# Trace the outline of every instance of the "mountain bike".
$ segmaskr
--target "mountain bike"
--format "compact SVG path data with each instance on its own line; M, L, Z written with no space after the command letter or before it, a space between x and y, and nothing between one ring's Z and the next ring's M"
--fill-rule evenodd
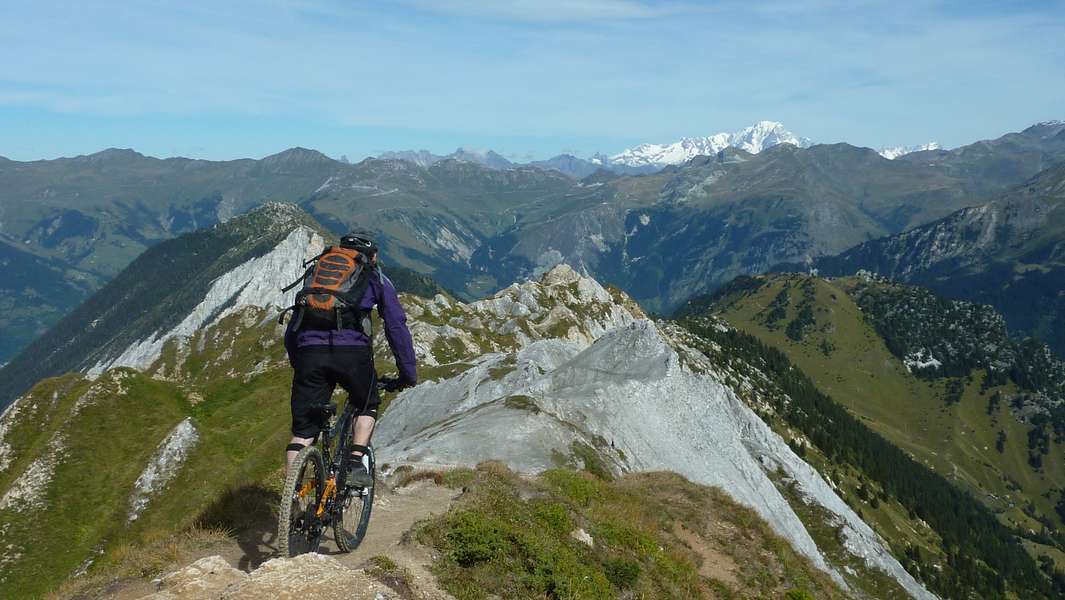
M321 431L313 443L304 448L297 454L287 475L282 497L278 529L278 549L281 556L291 557L317 551L325 531L332 525L335 542L341 552L350 552L358 547L366 533L372 509L375 483L365 487L348 486L346 482L356 404L349 397L342 414L337 419L337 405L331 402L320 407ZM368 451L363 456L364 466L375 481L375 463L373 447L368 443ZM378 380L375 376L374 384L379 391L391 391L397 388L398 379L384 378Z

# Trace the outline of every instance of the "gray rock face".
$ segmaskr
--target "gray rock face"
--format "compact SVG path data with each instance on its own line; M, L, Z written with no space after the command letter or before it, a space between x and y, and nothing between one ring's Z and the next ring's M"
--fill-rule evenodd
M780 472L799 489L806 501L825 507L842 531L846 547L870 566L887 572L915 598L933 598L892 558L883 541L836 495L830 486L721 381L710 365L694 366L680 356L691 351L647 319L631 318L590 336L561 339L526 340L513 350L488 353L476 359L472 367L455 377L424 383L396 397L375 436L381 462L447 466L474 465L485 460L501 460L517 471L534 472L567 463L580 465L588 456L578 448L591 448L605 467L615 472L669 469L699 483L718 486L762 515L779 534L844 585L843 578L827 561L769 474ZM545 275L544 282L574 273L567 267L559 267ZM577 286L593 289L599 285L582 278ZM525 284L525 292L535 296L534 284Z

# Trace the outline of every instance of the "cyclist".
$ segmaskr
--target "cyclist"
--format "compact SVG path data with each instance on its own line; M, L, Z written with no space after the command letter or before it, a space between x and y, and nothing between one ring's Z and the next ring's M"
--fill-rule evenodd
M378 394L372 356L371 338L359 327L321 330L299 326L296 318L290 321L285 336L285 345L291 365L294 370L291 396L292 438L287 448L287 464L291 464L299 450L312 443L320 431L320 406L328 403L337 383L349 394L348 401L361 403L353 430L353 442L347 481L354 486L368 486L373 482L362 461L376 421L380 399ZM376 306L384 325L384 332L399 371L397 390L415 385L417 381L415 354L405 315L394 286L377 265L377 245L369 235L363 232L353 232L341 237L340 247L355 250L366 257L367 284L358 307L365 315Z

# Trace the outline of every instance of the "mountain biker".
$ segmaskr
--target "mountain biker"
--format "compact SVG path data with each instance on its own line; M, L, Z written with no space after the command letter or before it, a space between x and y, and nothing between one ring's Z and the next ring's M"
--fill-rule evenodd
M294 370L291 395L292 437L287 449L287 465L291 464L299 450L312 443L320 431L319 407L328 403L337 383L349 394L348 402L361 402L362 408L357 412L347 481L353 486L368 486L373 482L362 461L374 427L380 402L373 365L371 339L361 328L346 328L322 330L299 326L299 320L293 317L285 334L285 347ZM353 232L341 237L340 247L355 250L366 257L365 269L368 282L357 308L366 316L375 305L384 323L384 331L399 372L396 390L416 385L417 380L415 354L405 315L394 286L377 265L377 245L369 235L363 232Z

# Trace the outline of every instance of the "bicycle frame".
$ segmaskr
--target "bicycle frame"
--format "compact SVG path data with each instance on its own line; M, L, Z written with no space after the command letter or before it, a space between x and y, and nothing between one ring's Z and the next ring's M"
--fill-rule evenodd
M316 441L323 456L324 462L327 467L327 477L322 498L315 512L316 517L321 518L326 514L333 515L338 489L344 489L345 479L347 474L343 464L351 438L356 416L354 406L350 395L341 414L328 429L320 433ZM376 372L371 359L371 378L370 393L375 392L378 384Z

